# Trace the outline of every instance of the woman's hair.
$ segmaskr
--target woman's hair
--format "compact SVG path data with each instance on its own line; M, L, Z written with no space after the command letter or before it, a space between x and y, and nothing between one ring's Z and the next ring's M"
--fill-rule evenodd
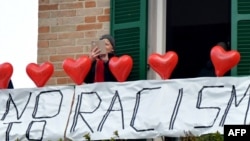
M102 36L101 36L100 40L107 39L108 39L111 44L113 48L114 51L115 49L115 40L111 35L107 34L106 34Z
M216 45L220 46L226 50L228 50L229 49L227 44L224 42L220 42L216 44Z

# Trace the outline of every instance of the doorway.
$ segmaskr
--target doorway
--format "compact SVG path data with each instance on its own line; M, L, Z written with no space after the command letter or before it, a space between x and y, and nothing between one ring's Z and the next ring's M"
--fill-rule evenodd
M210 52L211 48L219 42L225 42L230 50L231 30L231 12L231 4L229 0L177 0L167 0L167 26L166 47L166 51L174 51L178 54L179 58L178 64L172 74L171 78L187 78L198 77L201 70L207 63L210 59Z

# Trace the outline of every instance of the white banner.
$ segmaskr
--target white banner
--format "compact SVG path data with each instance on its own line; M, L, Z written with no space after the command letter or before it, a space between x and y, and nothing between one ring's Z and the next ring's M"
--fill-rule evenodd
M84 140L84 135L89 134L92 140L109 139L114 136L113 132L117 130L121 139L154 138L160 136L170 136L175 137L184 136L185 132L189 131L195 135L200 135L209 133L213 133L218 131L223 135L223 126L229 124L250 124L250 118L248 113L250 100L249 86L250 82L250 77L207 77L202 78L162 80L148 80L124 82L110 82L90 84L86 84L74 87L67 86L55 87L46 87L38 89L26 89L4 90L0 91L0 118L1 116L0 136L8 140L16 138L27 140L27 138L39 140L59 139L64 136L75 141L80 141ZM71 108L71 101L74 102ZM31 99L28 100L29 94Z

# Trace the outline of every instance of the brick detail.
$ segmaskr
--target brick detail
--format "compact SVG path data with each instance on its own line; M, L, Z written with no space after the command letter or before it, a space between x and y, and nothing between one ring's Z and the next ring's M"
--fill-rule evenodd
M110 13L110 8L105 8L104 10L104 14L107 15L111 14Z
M64 11L61 10L59 11L52 11L50 12L50 16L51 18L66 17L72 17L76 16L76 10L62 10Z
M84 20L85 20L85 23L95 23L96 21L96 16L86 16Z
M54 40L50 41L50 47L55 47L70 46L74 46L75 44L75 40L73 39L62 39L58 40Z
M63 47L57 48L56 53L59 54L69 54L76 53L74 54L78 53L82 53L83 51L83 47L79 47L77 46L75 47Z
M63 69L62 66L63 63L61 62L53 62L54 68L55 70L59 70Z
M54 48L38 48L38 54L43 55L49 55L56 54L56 49Z
M57 38L57 34L53 34L52 32L52 34L48 33L49 34L39 34L38 36L38 40L56 40Z
M66 25L64 26L55 26L51 27L51 32L55 32L53 33L58 32L71 32L76 31L76 26L74 25Z
M52 10L58 10L58 4L50 4L48 5L39 5L39 11L43 11Z
M84 19L81 17L68 17L66 18L58 18L57 21L57 25L71 25L80 24L84 23Z
M53 76L56 77L66 77L67 76L66 72L62 69L60 70L55 70Z
M43 27L39 27L38 31L40 32L38 33L48 33L50 31L50 27L48 26L41 26Z
M46 18L50 18L50 12L45 11L43 12L39 12L38 17L39 19Z
M82 31L85 30L83 31L90 30L97 30L102 28L102 24L101 23L97 23L95 24L90 24L78 25L77 27L77 31Z
M79 38L83 38L84 36L84 32L71 32L67 33L58 33L58 39L70 39Z
M39 54L38 57L37 63L38 61L38 63L42 63L48 61L49 59L49 55L43 55Z
M53 74L52 76L47 82L45 86L56 85L57 78L55 77L53 77Z
M71 78L67 77L62 77L64 78L59 78L57 79L57 83L58 85L67 84L74 84L73 80Z
M69 3L61 4L59 5L60 9L74 9L83 8L83 2L72 2L74 3Z
M49 27L58 25L57 24L57 18L43 18L39 20L39 24L40 28L42 26L48 26Z
M86 31L84 37L87 38L93 39L93 38L97 37L97 31Z
M86 1L85 4L85 8L91 8L96 7L96 2L94 1Z
M49 56L49 61L54 62L62 62L66 59L69 58L73 58L76 56L72 55L53 55Z
M49 46L49 41L44 40L40 40L39 42L38 40L38 48L48 48Z
M99 22L106 22L110 21L109 15L105 15L103 16L98 16L97 18Z

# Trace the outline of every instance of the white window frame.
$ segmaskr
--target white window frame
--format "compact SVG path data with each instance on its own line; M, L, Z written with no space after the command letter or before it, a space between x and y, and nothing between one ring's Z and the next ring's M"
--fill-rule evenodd
M149 0L148 7L148 58L152 53L165 54L166 50L166 21L167 13L166 8L167 10L167 4L166 0ZM159 75L151 69L149 69L147 74L147 78L150 79L161 79Z

